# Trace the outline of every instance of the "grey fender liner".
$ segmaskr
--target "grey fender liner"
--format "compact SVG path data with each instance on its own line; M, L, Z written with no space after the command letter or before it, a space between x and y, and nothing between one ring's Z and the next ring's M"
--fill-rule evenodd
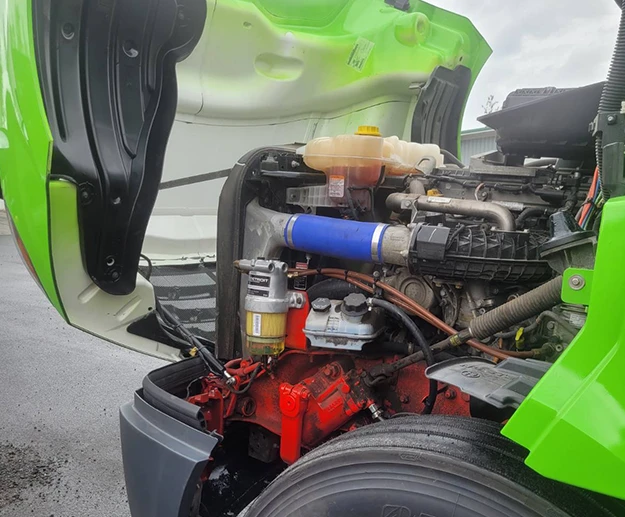
M464 357L449 360L436 364L426 369L426 376L431 379L457 386L460 390L493 406L500 409L506 407L518 408L525 398L550 367L551 363L529 359L524 360L515 358L509 358L497 364L481 358L474 358Z
M147 403L142 397L142 389L135 393L134 401L121 407L120 412L120 427L123 461L128 500L132 517L188 517L198 482L214 448L222 438L216 433L209 434L197 430L165 414Z

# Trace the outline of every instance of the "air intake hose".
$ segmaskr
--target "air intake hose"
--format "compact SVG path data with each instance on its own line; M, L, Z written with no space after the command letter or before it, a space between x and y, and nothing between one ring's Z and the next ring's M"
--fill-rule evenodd
M622 106L622 102L625 101L625 10L623 8L621 16L616 45L614 51L607 81L604 86L599 106L599 114L620 111ZM608 185L608 181L604 174L603 165L603 143L601 135L598 135L596 141L596 152L597 164L600 174L602 191L604 199L608 200L611 194ZM620 7L622 3L620 0L616 2Z

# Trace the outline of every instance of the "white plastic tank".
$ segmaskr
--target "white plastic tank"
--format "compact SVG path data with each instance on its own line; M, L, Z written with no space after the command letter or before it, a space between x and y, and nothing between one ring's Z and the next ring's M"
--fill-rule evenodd
M397 175L419 174L418 166L426 156L433 158L438 166L443 165L443 157L437 145L408 142L401 140L396 136L383 138L376 126L360 126L355 134L318 138L310 141L303 150L304 161L311 168L324 172L328 178L328 194L330 198L344 199L349 188L372 187L382 181L384 175Z

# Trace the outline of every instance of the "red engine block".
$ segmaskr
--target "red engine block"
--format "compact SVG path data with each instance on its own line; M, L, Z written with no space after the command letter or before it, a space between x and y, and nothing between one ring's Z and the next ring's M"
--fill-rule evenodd
M332 352L309 352L290 350L281 355L273 371L258 376L246 394L236 395L223 386L219 379L208 377L203 380L202 394L190 397L189 401L201 407L209 429L223 434L228 422L243 421L258 425L280 437L280 457L287 463L293 463L300 457L302 450L311 449L336 433L345 432L373 421L372 413L364 410L374 405L389 415L401 412L420 413L429 388L429 382L424 373L425 364L417 364L401 370L393 382L383 387L369 388L363 381L362 374L372 366L380 363L381 359L356 358ZM469 416L469 397L452 386L440 385L434 413ZM250 365L243 361L236 371L249 372ZM387 362L397 358L388 357Z

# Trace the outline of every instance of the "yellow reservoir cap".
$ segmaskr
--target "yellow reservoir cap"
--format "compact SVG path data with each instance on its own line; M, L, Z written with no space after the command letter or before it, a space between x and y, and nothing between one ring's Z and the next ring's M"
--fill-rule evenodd
M357 132L355 133L356 135L367 136L373 136L378 137L382 136L379 127L375 126L359 126Z

